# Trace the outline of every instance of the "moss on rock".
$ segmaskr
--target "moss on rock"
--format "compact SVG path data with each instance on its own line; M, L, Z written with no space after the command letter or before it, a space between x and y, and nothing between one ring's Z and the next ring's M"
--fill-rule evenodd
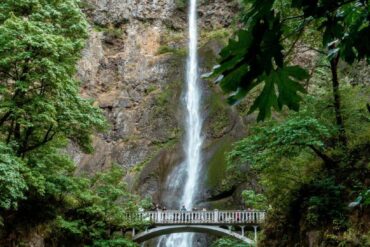
M235 210L235 204L232 197L227 197L229 198L225 198L215 201L208 202L208 206L210 209L227 210Z
M218 29L209 31L205 31L201 32L200 39L200 45L201 47L205 46L208 42L213 41L217 41L224 46L226 45L228 40L232 33L232 30L227 28L220 28L222 29Z
M95 31L99 32L103 32L104 35L110 38L117 39L122 38L124 32L121 27L117 27L111 24L106 25L106 26L95 24L93 28L94 28Z
M227 163L226 158L227 152L231 150L231 145L232 141L230 137L226 137L219 140L217 143L213 144L217 147L213 153L212 158L208 161L207 170L207 175L206 186L210 188L211 190L214 189L219 189L219 188L226 176Z
M206 123L208 135L217 138L221 137L226 133L228 129L230 129L232 124L231 119L232 119L230 107L219 93L215 91L210 94L206 99L206 103L208 115Z
M154 106L155 110L153 111L154 115L167 113L174 112L173 106L173 102L176 101L181 93L182 87L182 81L178 80L168 84L163 88L159 90L158 90L157 94L155 97L155 101Z
M187 7L188 5L188 1L186 0L176 0L174 1L177 9L180 10L184 11Z
M172 54L178 57L186 57L187 53L186 49L184 48L180 48L174 47L167 45L162 45L158 48L157 55L166 54Z

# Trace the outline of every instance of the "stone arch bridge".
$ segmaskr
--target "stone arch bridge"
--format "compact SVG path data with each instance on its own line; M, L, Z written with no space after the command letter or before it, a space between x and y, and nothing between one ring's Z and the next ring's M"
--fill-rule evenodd
M265 212L252 210L221 211L216 210L212 211L172 211L152 211L135 213L127 215L129 221L136 222L145 222L149 227L142 231L136 229L132 229L133 239L136 242L141 243L147 240L163 235L175 233L195 232L200 233L206 233L218 236L226 236L241 240L246 243L246 246L257 246L257 232L261 225L265 219ZM247 231L254 231L254 238L252 239L246 236Z

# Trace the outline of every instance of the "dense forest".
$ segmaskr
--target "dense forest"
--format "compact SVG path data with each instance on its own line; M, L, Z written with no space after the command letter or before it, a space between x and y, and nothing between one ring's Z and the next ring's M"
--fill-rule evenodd
M225 187L236 182L244 183L252 177L257 180L257 188L243 190L240 195L242 203L234 208L244 207L267 211L267 218L259 235L259 246L370 246L370 0L244 0L237 3L239 11L234 14L231 30L211 72L204 75L203 80L217 85L218 97L225 101L243 116L251 116L253 120L243 137L231 144L227 156L226 175L222 182ZM77 76L77 67L91 30L85 2L74 0L1 0L0 5L0 246L138 246L125 231L133 228L144 229L146 222L126 221L125 213L152 208L152 200L132 191L125 177L131 171L116 164L93 173L84 173L68 152L68 148L72 145L85 153L94 153L93 136L109 132L112 127L106 118L103 108L81 95L81 83ZM213 247L245 246L237 240L222 238L211 243ZM95 28L109 33L111 39L121 34L113 26ZM42 236L42 244L29 241L35 232ZM186 8L186 2L180 2L181 8Z
M103 173L99 173L92 177L74 175L75 165L62 149L71 141L87 152L91 152L91 134L96 131L104 131L107 127L106 122L100 110L94 107L91 101L79 97L79 82L75 80L76 64L87 37L87 22L76 1L1 1L0 6L0 36L1 114L0 146L1 160L0 200L1 210L0 222L1 228L0 246L27 246L28 242L23 242L31 228L41 228L48 233L46 246L82 246L86 245L101 246L135 246L120 236L116 237L113 232L126 227L128 223L123 221L121 215L128 210L134 210L138 205L140 199L128 193L122 181L123 171L115 166Z
M251 172L259 177L262 193L258 194L252 191L245 191L246 202L254 206L265 208L269 213L264 232L263 246L306 246L309 238L319 238L312 246L369 246L369 206L370 202L369 177L370 131L369 118L370 111L369 98L369 73L368 66L370 51L369 1L286 1L247 1L245 8L241 14L242 28L221 53L220 66L216 67L212 75L216 77L221 76L219 83L224 92L232 94L229 98L231 104L241 101L245 97L254 99L247 111L251 113L258 110L258 120L266 122L256 124L252 127L250 136L236 143L229 155L230 176L246 177L237 170L246 163L252 167ZM298 60L308 51L312 51L312 64L303 63ZM271 114L272 109L282 112L279 114ZM272 120L266 120L272 115Z

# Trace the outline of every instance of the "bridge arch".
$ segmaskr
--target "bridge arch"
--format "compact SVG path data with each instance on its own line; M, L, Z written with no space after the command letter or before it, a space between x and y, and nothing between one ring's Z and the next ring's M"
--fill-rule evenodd
M171 225L167 226L159 226L139 233L132 237L135 242L141 243L147 240L163 235L175 233L186 233L190 232L197 233L207 233L222 237L226 237L224 236L235 238L240 240L251 245L255 245L255 241L248 238L237 233L216 226L202 225Z

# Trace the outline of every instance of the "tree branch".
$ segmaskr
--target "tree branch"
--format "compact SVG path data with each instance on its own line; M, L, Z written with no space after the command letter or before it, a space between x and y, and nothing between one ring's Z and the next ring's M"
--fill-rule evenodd
M13 112L9 111L0 119L0 125L1 127L8 118L11 114Z
M283 19L282 18L282 22L283 22L295 19L299 19L304 18L304 17L303 13L302 15L294 16L287 17Z
M12 118L11 123L8 130L8 135L6 141L7 145L10 141L11 137L13 133L14 122L14 118L13 120Z
M32 128L34 127L29 127L25 132L25 134L22 145L19 148L17 154L19 156L23 156L24 154L24 150L26 150L28 145L29 138L31 135L34 129Z
M308 145L309 148L314 151L315 154L323 160L325 164L328 168L332 168L334 167L335 161L330 157L323 152L321 151L313 145Z
M20 124L16 122L15 125L14 132L14 136L16 140L20 140L21 138L21 133Z
M42 141L32 146L27 147L23 152L24 155L27 152L31 151L44 145L53 139L57 132L56 130L52 135L51 133L53 126L51 125L47 131Z
M342 147L347 147L348 139L347 139L345 127L341 109L341 100L339 86L338 71L339 55L336 55L335 57L330 60L330 64L332 76L332 86L334 102L335 115L336 119L336 123L339 129L339 142L344 146ZM336 49L335 45L334 45L328 48L332 49Z
M303 47L307 49L301 52L303 53L309 51L314 51L318 53L323 55L327 55L328 54L323 51L313 47L305 46L306 47Z
M49 135L53 128L53 125L50 125L50 126L47 131L47 132L44 137L43 141L45 142L49 137Z
M293 51L297 43L304 32L305 28L303 27L304 28L300 29L298 34L296 38L293 42L290 48L286 54L285 57L288 58Z
M11 79L16 80L16 77L10 74L9 72L1 71L0 73L4 75L5 75Z

